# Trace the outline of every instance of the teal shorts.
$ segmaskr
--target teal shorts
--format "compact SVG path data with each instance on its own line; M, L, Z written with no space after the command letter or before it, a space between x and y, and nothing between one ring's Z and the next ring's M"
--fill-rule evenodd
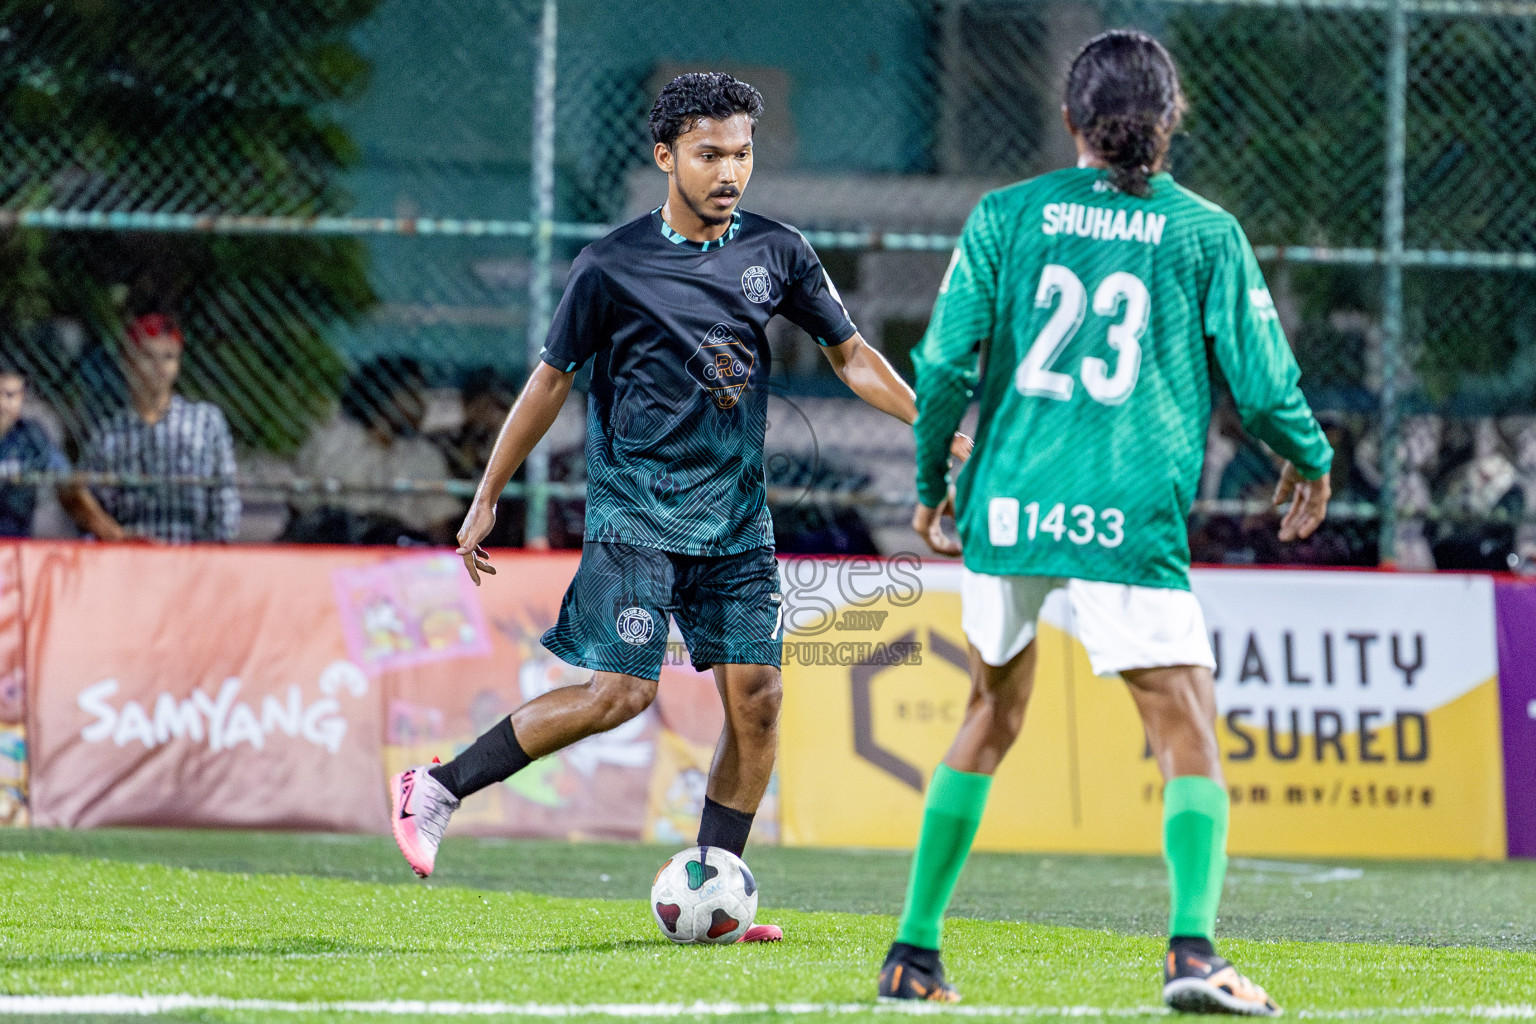
M777 563L771 548L763 547L725 556L692 556L618 543L585 542L578 571L564 597L556 625L542 636L542 645L565 662L592 670L657 679L668 652L669 617L675 618L694 668L701 671L717 664L758 664L779 667L782 655L782 594Z

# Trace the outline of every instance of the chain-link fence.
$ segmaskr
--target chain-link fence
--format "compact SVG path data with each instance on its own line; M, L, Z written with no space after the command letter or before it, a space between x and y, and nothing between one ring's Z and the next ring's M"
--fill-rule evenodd
M263 0L211 5L179 0L0 0L0 335L32 386L28 410L89 476L100 506L197 522L194 535L297 540L441 540L450 535L579 245L662 201L665 181L652 165L644 117L659 87L681 71L720 68L756 84L767 100L745 207L801 226L818 248L862 331L907 372L948 255L969 207L987 189L1073 161L1058 109L1066 65L1083 40L1105 27L1139 26L1164 39L1181 66L1191 111L1171 157L1175 177L1236 213L1258 248L1311 397L1336 444L1335 516L1313 543L1279 548L1261 499L1275 466L1219 405L1192 540L1200 559L1511 568L1536 555L1525 495L1536 487L1536 75L1536 4L1503 0L1107 0L850 0L840 4L570 0ZM860 410L797 329L776 325L769 469L782 547L853 552L899 544L911 489L909 440ZM186 337L178 393L223 411L233 459L155 456L128 388L136 317L173 313ZM581 524L581 414L572 407L509 493L496 541L577 542ZM238 528L212 520L231 485L243 504ZM217 434L189 413L181 433L217 448ZM54 521L90 514L66 487ZM0 450L0 471L52 470Z

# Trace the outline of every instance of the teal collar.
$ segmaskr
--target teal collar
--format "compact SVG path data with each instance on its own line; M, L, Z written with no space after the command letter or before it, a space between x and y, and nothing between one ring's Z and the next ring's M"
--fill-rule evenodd
M704 242L695 242L675 231L661 216L661 206L652 211L652 217L663 236L676 245L700 252L708 252L721 248L737 235L741 227L742 219L740 211L733 211L731 223L726 233L717 239Z

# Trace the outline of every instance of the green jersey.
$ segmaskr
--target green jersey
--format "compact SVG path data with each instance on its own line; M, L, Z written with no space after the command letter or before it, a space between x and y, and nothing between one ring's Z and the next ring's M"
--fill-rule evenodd
M981 408L975 450L956 480L957 521L968 569L995 575L1048 575L1165 588L1188 589L1187 517L1200 479L1211 404L1208 341L1235 397L1245 427L1311 479L1328 472L1333 454L1298 387L1299 372L1251 247L1234 217L1161 174L1152 177L1150 199L1114 190L1103 170L1072 167L988 194L972 212L944 279L927 334L917 352L917 482L920 501L934 507L944 498L948 441L979 383Z

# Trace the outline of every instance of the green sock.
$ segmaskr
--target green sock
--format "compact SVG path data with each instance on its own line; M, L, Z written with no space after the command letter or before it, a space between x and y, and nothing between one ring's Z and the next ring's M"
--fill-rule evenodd
M989 775L957 771L941 763L935 771L927 794L922 828L911 871L905 905L896 941L927 949L939 949L942 919L982 818L992 779Z
M1225 788L1211 779L1201 776L1184 776L1170 779L1164 789L1164 852L1170 879L1170 936L1213 938L1215 921L1227 864L1226 848L1229 818L1229 797Z

